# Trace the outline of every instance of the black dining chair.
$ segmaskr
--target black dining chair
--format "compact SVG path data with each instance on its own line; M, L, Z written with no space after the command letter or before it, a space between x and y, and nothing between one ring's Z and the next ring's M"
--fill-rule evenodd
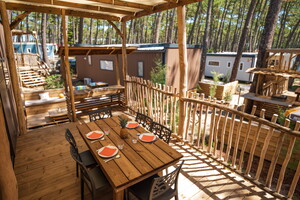
M137 112L135 121L142 125L142 126L148 130L150 130L152 126L153 121L152 118L151 118L148 116L141 113Z
M89 150L88 150L78 153L79 155L80 160L83 164L84 166L89 168L92 167L96 166L97 164L96 160L94 158ZM73 146L77 151L78 152L78 148L75 140L70 130L68 129L66 129L65 136L66 140L69 142L70 146ZM78 178L78 164L76 161L76 175Z
M158 136L161 139L168 144L169 144L172 132L170 129L156 122L153 122L150 131L151 132Z
M84 198L84 183L86 184L92 195L92 200L96 199L96 195L99 194L101 195L100 191L105 192L103 191L107 192L112 189L111 188L107 180L104 175L99 166L95 167L91 169L88 169L81 160L80 156L77 149L72 145L70 147L70 151L71 155L76 162L80 167L81 193L81 199L83 200Z
M164 176L161 176L155 175L128 188L126 196L128 197L129 193L133 194L135 197L141 200L167 200L173 198L174 196L176 200L178 200L178 178L180 170L184 162L183 160L180 165L173 171Z
M95 110L88 112L88 113L90 121L90 122L106 118L112 117L112 113L111 108L105 108L101 109Z

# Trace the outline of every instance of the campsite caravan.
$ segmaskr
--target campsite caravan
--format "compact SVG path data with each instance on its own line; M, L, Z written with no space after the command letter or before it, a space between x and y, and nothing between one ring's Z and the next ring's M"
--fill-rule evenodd
M234 52L225 52L223 53L208 53L207 56L206 61L205 76L210 77L212 77L212 72L214 71L223 74L222 78L228 74L230 76L234 62L235 61L236 53ZM238 81L252 82L253 78L253 74L249 73L246 72L247 69L255 67L257 58L257 53L243 53L242 56L238 70L237 79Z
M17 42L13 43L15 51L15 53L31 53L35 54L38 53L42 58L41 48L42 50L41 44L39 44L39 53L36 51L38 51L36 47L37 47L36 43L34 42L26 42L18 43L20 42ZM52 59L54 58L54 54L56 50L56 44L46 44L48 58Z

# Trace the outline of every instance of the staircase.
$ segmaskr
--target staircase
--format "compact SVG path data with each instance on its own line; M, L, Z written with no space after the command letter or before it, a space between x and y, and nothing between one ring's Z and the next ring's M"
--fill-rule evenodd
M19 72L21 82L23 87L34 87L43 86L45 83L45 77L41 75L36 71L32 69L26 69L28 70L23 70Z

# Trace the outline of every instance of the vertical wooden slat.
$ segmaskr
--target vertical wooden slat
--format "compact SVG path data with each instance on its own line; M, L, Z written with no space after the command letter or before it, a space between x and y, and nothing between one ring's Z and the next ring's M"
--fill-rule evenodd
M190 141L193 146L194 144L194 138L195 126L196 114L198 109L198 105L200 104L196 103L194 105L192 120L191 133L191 141ZM200 94L196 95L198 94L194 94L193 98L198 99L199 95Z
M283 163L281 169L277 183L276 190L276 192L280 193L281 188L287 166L290 160L293 150L296 141L296 137L294 136L289 136L290 141L288 146L286 155ZM298 131L300 127L300 122L297 122L294 130ZM295 176L294 177L295 179Z
M186 39L186 35L185 14L185 6L178 6L177 9L178 30L178 39L179 59L180 72L179 89L179 115L178 134L182 136L184 135L184 133L186 124L185 115L185 110L183 98L185 97L185 92L187 89L187 81L188 63L187 58Z
M300 174L300 162L298 162L298 164L296 172L294 175L292 183L290 187L290 189L288 193L288 198L292 198L295 191L295 189L299 180Z
M246 169L245 174L248 175L251 169L253 158L255 150L258 140L258 139L261 129L262 124L260 122L257 129L257 132L256 130L255 134L253 138L253 142L251 147L250 154L248 160L247 168ZM262 109L260 113L260 118L264 118L265 114L265 109Z
M200 109L199 107L198 125L198 130L197 143L197 147L200 148L201 135L202 129L201 131L202 120L203 104L199 104ZM205 94L200 94L202 95L198 96L198 99L203 100L204 97L202 96Z
M233 133L234 132L235 120L236 114L232 114L231 119L231 121L229 131L227 146L225 157L225 162L228 162L230 152L231 148ZM234 105L234 109L236 110L237 109L237 105Z
M230 112L226 111L225 117L222 129L221 136L220 152L219 159L222 159L222 156L224 147L225 135L228 122L227 123L228 119L229 113Z
M284 143L285 133L283 132L281 132L277 143L275 152L272 158L272 160L269 169L267 177L266 182L267 187L271 187L272 178L274 173L277 161L282 147L283 141ZM289 127L290 123L290 120L286 118L284 126L287 127Z
M244 118L242 117L240 117L240 120L236 134L235 142L234 146L234 150L232 160L232 166L234 167L236 162L237 152L238 152L238 148L241 132L242 127ZM244 112L245 108L245 107L244 103L241 108L241 112Z
M119 65L118 54L115 55L116 59L115 65L116 73L115 71L116 75L116 81L117 85L120 85L120 78Z
M121 36L122 40L122 67L123 75L123 79L126 79L127 73L127 60L126 43L126 21L122 21L122 38ZM124 82L125 92L124 97L125 95L125 105L127 105L127 98L128 98L126 90L127 86L127 84L128 83Z
M169 114L170 116L169 111L169 107L170 101L169 103L170 96L168 95L166 95L166 114L165 115L167 128L168 126L170 129L171 125L170 127L170 121L167 119L170 119ZM168 85L166 88L166 92L170 93L170 88Z
M1 1L0 4L0 11L1 15L4 34L5 40L5 45L6 53L10 75L14 98L16 103L19 129L21 135L26 133L27 132L25 116L24 111L23 101L21 95L21 91L19 85L18 78L17 69L15 61L13 46L12 38L9 21L8 18L6 6L5 2Z
M244 155L248 141L251 130L252 125L252 121L251 118L248 122L247 131L245 139L243 143L239 161L239 165L238 169L241 170L243 165ZM251 115L254 115L256 111L257 106L256 108L255 104L252 108Z
M186 116L185 114L187 121L186 125L185 129L186 127L184 138L186 140L188 140L189 129L190 121L191 113L191 109L193 104L189 102L185 102L186 114ZM191 98L192 93L188 93L188 91L186 95L189 98Z
M223 110L221 109L219 109L219 113L217 119L216 124L214 128L214 143L215 143L213 151L214 156L218 156L216 155L218 143L218 136L220 125L221 118ZM221 102L222 106L224 103L223 99Z
M269 146L270 141L273 135L274 129L275 128L270 128L268 132L267 137L265 139L263 147L261 151L260 158L258 166L255 177L256 180L258 180L261 173L265 157L267 150ZM276 123L278 116L277 114L273 114L271 122L274 123Z
M208 148L208 153L211 153L212 146L214 135L215 118L216 113L216 109L214 106L212 109L210 124L210 131L209 135ZM216 99L214 97L214 103L216 103Z
M207 120L209 108L208 104L207 106L206 104L205 109L206 109L204 119L205 117L204 122L203 130L202 139L202 147L204 151L205 149L205 136L206 132Z
M71 119L73 122L77 120L76 115L75 105L74 92L72 82L72 76L70 72L69 57L69 52L67 34L67 25L66 20L65 11L66 10L62 9L62 29L64 45L65 54L64 55L64 62L66 77L68 79L66 79L68 86L70 97L70 102L72 114L72 119Z

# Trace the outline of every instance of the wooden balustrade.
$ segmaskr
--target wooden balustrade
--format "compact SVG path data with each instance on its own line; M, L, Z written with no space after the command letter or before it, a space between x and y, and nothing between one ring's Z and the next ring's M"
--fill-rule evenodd
M259 184L262 188L266 187L278 195L292 197L294 193L299 179L300 169L300 134L299 132L300 124L298 121L293 131L289 127L290 121L286 120L284 127L276 123L278 115L274 114L271 121L264 119L265 109L261 109L260 117L254 116L256 109L254 105L250 114L244 112L244 106L231 108L210 98L205 99L203 94L191 93L187 93L186 98L182 99L185 105L186 117L187 122L185 127L186 133L179 137L185 142L205 153L221 163L222 163L244 176L244 178ZM132 77L127 77L128 93L128 107L135 111L141 112L153 118L153 119L173 129L174 134L178 130L177 126L178 106L179 96L174 88L151 83L140 78ZM290 183L285 183L285 186L290 185L288 193L286 188L282 190L283 182L287 175L287 170L295 170L294 176Z

